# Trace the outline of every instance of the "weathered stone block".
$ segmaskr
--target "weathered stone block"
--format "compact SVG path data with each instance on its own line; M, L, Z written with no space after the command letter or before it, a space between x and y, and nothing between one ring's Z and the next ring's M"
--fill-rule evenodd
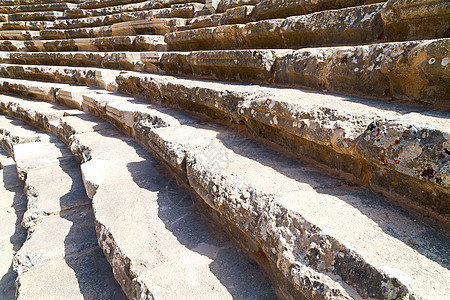
M216 51L208 51L192 52L188 58L190 66L194 75L199 76L206 76L216 78L220 78L239 81L242 80L253 82L267 82L271 80L272 68L277 56L276 51L241 50L237 51L224 51L218 50Z
M286 18L281 27L281 31L287 47L292 48L297 47L339 45L367 43L376 41L382 35L382 30L381 11L384 4L376 4L372 5L343 9L332 11L326 11L305 15Z
M213 27L209 27L207 28L203 28L169 33L165 35L165 40L168 45L169 49L174 50L178 49L185 50L206 49L210 49L215 47L213 35L215 28Z
M449 66L447 60L449 39L441 39L421 42L386 43L365 46L306 49L298 50L287 54L281 58L275 71L274 82L279 84L298 85L319 89L366 95L382 98L391 98L424 103L439 107L449 107L448 94L449 79L447 75Z
M255 5L259 2L256 0L220 0L217 7L216 11L219 13L222 13L229 9L242 6L249 5Z
M250 48L282 48L286 46L285 42L282 35L281 28L284 21L283 19L274 19L272 20L265 20L257 22L253 22L245 24L242 29L242 35L244 39L246 46Z
M251 6L247 5L245 6L241 6L233 8L227 9L225 13L224 14L224 19L225 19L227 23L231 24L246 23L250 20L250 16L255 6Z
M203 9L204 5L205 4L199 3L189 3L185 4L175 4L171 6L171 10L172 14L173 17L186 18L191 18L195 16L197 12Z
M315 12L356 6L379 2L383 2L383 0L307 0L289 0L285 1L271 0L265 0L257 2L253 16L258 20L277 18L307 14Z
M436 0L389 0L382 12L385 39L389 41L411 40L437 38L445 38L450 36L450 22L448 21L450 17L450 4L448 1Z

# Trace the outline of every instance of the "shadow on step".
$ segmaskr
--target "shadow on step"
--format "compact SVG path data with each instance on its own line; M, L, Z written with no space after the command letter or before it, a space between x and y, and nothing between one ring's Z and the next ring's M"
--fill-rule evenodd
M327 171L296 159L262 144L243 134L233 133L220 133L217 137L223 144L227 148L233 152L272 169L283 178L292 179L296 182L309 185L317 194L333 196L329 198L346 204L353 213L359 212L358 217L379 228L386 234L418 252L422 255L450 270L450 245L449 232L443 228L436 228L435 224L431 224L425 219L389 202L386 198L364 187L357 186L338 177L327 173ZM328 211L324 205L322 213L329 214L332 221L338 224L341 216L339 211ZM295 193L295 189L290 190L283 187L277 188L281 184L276 184L272 192L281 196L291 193ZM350 228L342 228L343 231L354 230ZM265 182L266 188L269 183Z
M2 167L4 172L3 181L3 187L7 190L14 193L14 197L11 206L11 214L13 210L16 216L15 227L15 231L10 237L9 241L15 252L19 250L27 238L27 231L21 224L26 206L26 198L23 192L23 185L17 176L16 165L6 165ZM12 262L12 255L11 257L11 264L6 274L3 275L0 279L0 299L6 300L15 299L15 281L17 277L17 273L13 271Z
M191 191L179 184L173 175L168 172L167 168L154 158L147 154L141 156L144 161L127 163L127 168L136 184L141 188L158 193L157 203L158 207L158 217L164 224L166 229L175 236L179 243L190 250L185 271L181 268L177 278L181 280L185 278L188 290L190 285L201 284L202 278L207 278L204 274L200 274L201 270L196 264L196 260L209 261L208 267L210 271L220 282L223 287L210 286L211 290L225 288L234 299L278 299L270 280L259 265L239 249L222 229L208 217L201 213L194 203L194 196ZM143 179L143 172L148 174L150 170L154 170L152 178L147 177ZM183 252L179 259L183 260Z
M79 289L84 299L101 300L127 300L120 287L114 278L112 270L103 253L98 245L95 229L93 213L91 204L71 207L70 202L81 203L83 198L90 202L86 194L82 180L82 176L78 164L73 157L74 164L68 163L60 160L60 168L71 177L72 184L70 191L60 198L61 217L72 223L69 231L64 241L65 253L64 259L66 263L74 272L78 283ZM73 155L65 149L63 149L65 157Z

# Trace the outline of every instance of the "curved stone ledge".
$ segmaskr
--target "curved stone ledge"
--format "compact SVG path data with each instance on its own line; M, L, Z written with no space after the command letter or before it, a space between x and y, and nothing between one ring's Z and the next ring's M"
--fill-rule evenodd
M226 25L173 32L166 34L166 41L170 50L239 49L246 48L296 48L312 46L318 46L375 42L382 33L382 24L380 15L383 5L378 3L373 5L353 7L332 11L325 11L281 19L274 19L237 25ZM347 19L351 17L351 22Z
M447 50L450 45L450 38L424 41L385 43L361 46L316 48L293 50L284 49L276 50L228 50L177 52L129 52L125 53L107 52L57 52L51 53L41 52L37 53L27 52L19 53L7 52L1 53L1 61L5 63L24 64L37 64L99 67L151 72L229 80L303 87L381 98L389 98L439 107L446 109L450 108L448 98L450 82L447 75L449 67ZM113 47L113 42L124 40L123 47L162 49L166 46L160 38L148 36L137 36L131 45L132 37L119 37L107 40L109 44L99 44L106 39L86 39L87 43L72 46L67 43L52 43L53 50L60 48L92 48L96 51ZM3 66L4 73L19 67ZM114 47L122 47L120 43ZM15 43L25 43L19 40Z
M166 169L134 141L118 133L107 123L79 112L75 112L56 105L9 97L9 101L1 97L3 112L26 120L57 135L69 148L80 161L83 179L88 195L93 199L94 217L96 226L98 241L113 269L117 280L130 299L165 299L177 297L182 294L190 298L198 297L203 299L236 297L241 298L253 297L275 299L276 295L268 279L255 264L243 255L223 232L203 221L183 189L167 173ZM40 118L29 120L29 115L43 115L49 118L60 111L64 111L64 115L56 121L50 129ZM47 222L38 225L34 241L42 240L42 233L48 232L54 218L48 216ZM24 249L17 261L27 265L26 254ZM60 254L57 249L51 253L46 253L46 257ZM100 292L93 293L96 298L103 299ZM87 246L91 240L86 240L82 246ZM97 268L98 264L90 264L90 268ZM109 299L122 299L111 295ZM31 243L26 249L33 248ZM36 255L30 259L39 259ZM71 245L77 251L76 245ZM134 229L130 233L130 226Z
M446 178L447 153L449 133L447 112L432 111L417 113L419 107L362 98L315 93L301 90L206 81L184 79L168 76L146 74L131 72L127 73L103 69L47 67L47 71L41 67L37 67L42 73L37 77L36 69L23 69L25 77L45 78L56 81L73 82L117 90L136 96L148 98L152 101L163 102L189 110L202 113L214 118L225 119L244 124L254 133L274 142L298 155L305 156L352 175L376 188L380 188L405 198L403 202L424 207L447 218L450 209L448 187L448 181L435 178ZM417 145L417 139L410 139L402 141L406 150L412 147L420 152L429 147L434 150L424 152L423 160L408 159L403 151L394 151L388 159L384 149L370 150L371 144L377 143L378 136L370 133L371 127L382 119L387 119L390 125L399 122L406 127L414 126L418 120L427 127L436 129L427 131L435 137L424 139ZM28 94L52 98L53 92L45 92L46 86L29 89L26 81L2 79L2 90L6 92L24 91ZM383 180L376 179L386 168L390 169ZM367 143L360 142L363 137Z
M402 213L390 206L385 207L380 197L360 187L343 187L342 180L321 174L307 166L301 166L277 152L266 148L220 126L203 125L194 119L173 122L170 118L180 119L169 110L163 111L135 99L128 103L118 95L108 97L92 94L86 105L104 117L113 119L131 129L135 136L141 134L142 142L172 165L161 153L161 148L172 149L179 147L187 165L178 170L185 172L190 184L208 205L217 211L240 231L255 245L259 245L281 276L310 299L331 297L348 298L360 296L383 298L391 296L401 297L412 295L425 298L436 297L436 291L445 293L446 270L401 242L402 223L407 222L423 234L423 223L416 224ZM65 137L74 153L84 161L100 159L115 150L96 146L100 137L92 132L92 139L77 134ZM215 168L204 155L212 150L226 153L229 163L222 168ZM1 97L2 110L8 111L17 105L27 107L29 101ZM399 234L390 235L378 227L382 219L388 217L390 230ZM158 148L147 142L157 138L169 142ZM433 284L444 284L439 288L427 288L430 276L437 279L437 273L442 280L432 280ZM408 276L418 276L423 273L425 280L415 277L414 284L404 283ZM393 276L385 266L388 260L388 266L403 269ZM205 139L190 139L190 144L183 143L187 135L197 136ZM328 217L340 211L339 222ZM106 110L97 111L95 107L101 107L106 99ZM162 117L167 114L164 123L152 122ZM124 265L118 261L113 264L114 269ZM134 117L134 122L128 121L130 112ZM183 127L191 131L180 135ZM411 271L410 268L420 267L420 272ZM121 106L114 106L117 101L125 103ZM63 116L60 120L60 126L66 122ZM143 116L140 112L143 108L148 111ZM112 241L102 234L110 246ZM96 194L102 189L99 183ZM346 228L353 228L351 235ZM100 101L96 106L91 104ZM38 124L42 121L34 120Z

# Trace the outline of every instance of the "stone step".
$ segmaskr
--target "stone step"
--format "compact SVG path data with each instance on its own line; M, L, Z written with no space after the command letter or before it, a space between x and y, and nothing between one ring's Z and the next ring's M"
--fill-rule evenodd
M1 0L0 2L0 6L4 6L23 5L44 4L59 3L79 3L85 0Z
M22 222L23 226L28 229L28 238L14 256L13 263L14 271L18 273L16 299L126 299L120 287L114 279L111 269L97 243L91 201L86 195L78 163L64 144L45 134L36 132L19 121L12 121L2 116L0 124L2 134L9 132L1 138L9 139L10 143L23 142L32 137L38 137L38 141L13 145L13 150L18 172L25 183L24 192L27 198L26 207Z
M309 157L320 163L353 176L376 190L380 188L391 195L396 195L403 204L434 215L445 223L449 212L449 185L447 175L448 155L446 151L450 131L448 111L437 111L403 103L387 102L371 99L283 88L185 79L175 77L89 68L62 68L50 67L46 70L28 68L23 74L39 75L47 80L71 82L95 86L112 91L117 90L133 95L147 98L154 102L160 102L205 114L214 118L229 120L245 125L254 134L269 140L301 157ZM3 78L0 81L0 91L30 96L49 101L59 101L71 107L79 108L82 104L83 94L99 93L93 89L86 91L83 87L70 88L75 94L64 92L68 85ZM77 98L70 102L69 97Z
M116 94L104 95L91 94L85 97L83 108L111 121L157 154L180 175L188 180L189 185L210 207L219 212L221 220L228 222L228 227L252 251L263 251L268 258L286 293L288 286L307 297L372 298L409 297L428 299L444 299L449 292L450 274L448 270L448 229L428 226L421 218L388 203L385 198L364 188L328 174L322 169L294 159L251 139L241 132L137 99ZM111 136L100 131L76 135L76 124L67 121L70 117L62 117L59 123L68 135L61 134L83 163L82 170L88 195L92 195L99 229L109 241L107 247L114 250L121 246L117 233L128 226L115 223L121 219L117 213L124 212L125 222L130 218L148 219L149 213L138 208L131 213L129 203L141 203L128 197L138 194L130 189L133 185L122 180L118 183L113 179L130 172L138 179L143 172L157 169L142 163L142 169L127 160L126 168L113 170L117 158L124 166L128 151L120 146L102 146L104 140L112 141ZM31 111L36 105L28 106L31 101L3 95L0 99L2 111ZM111 193L119 196L114 211L111 207ZM147 271L149 282L158 282L159 276ZM134 249L137 239L121 244ZM117 258L113 266L120 269L124 262ZM126 206L121 206L120 195L127 195ZM155 259L145 262L145 266L155 266ZM150 288L151 293L170 290ZM107 175L98 175L99 170L106 170ZM121 182L128 187L123 190L118 187ZM140 291L148 291L141 281ZM162 266L177 264L169 261ZM159 228L155 224L149 228ZM166 205L159 203L160 208Z
M14 299L15 291L15 280L17 275L12 268L12 262L14 254L19 250L26 238L26 230L21 226L21 222L26 205L26 198L23 192L23 185L17 176L14 160L0 148L0 242L0 299L9 300ZM7 122L16 123L10 119L0 117L0 126ZM10 140L3 138L5 133L1 132L1 147L9 143L4 140Z
M139 11L129 11L96 16L87 17L72 19L56 20L53 24L54 28L61 29L70 29L88 27L93 27L111 25L117 23L138 20L157 18L168 18L172 17L170 8L164 8L162 9L151 9Z
M360 46L315 48L308 48L296 50L281 49L277 50L230 50L170 52L0 52L0 62L10 64L22 64L98 67L186 76L194 76L198 78L207 78L296 87L305 87L315 89L388 99L395 99L431 105L444 108L450 108L448 98L450 84L448 76L450 62L447 57L450 46L450 39L405 42L384 43ZM158 49L162 49L164 44L160 44Z
M88 27L73 29L45 29L37 31L33 30L29 31L25 30L8 30L0 31L0 39L23 40L36 40L27 42L28 47L31 49L43 43L44 45L53 42L47 40L64 40L64 42L76 44L78 38L119 37L117 36L138 35L142 34L149 35L161 35L176 30L178 26L183 26L187 21L186 19L174 18L169 19L165 18L159 18L155 19L130 21L118 23L112 25L95 27ZM5 41L1 43L7 47L10 43ZM11 42L13 46L16 42Z
M384 28L384 33L385 39L389 41L401 40L412 40L433 38L450 37L450 22L448 21L450 16L450 2L439 0L412 0L406 1L399 0L395 1L389 1L382 13Z
M152 56L148 54L141 55L144 67L132 56L119 55L115 65L111 63L111 56L106 56L102 64L108 63L110 67L125 66L138 66L135 71L146 70L169 74L248 82L262 84L272 84L309 88L388 99L397 99L450 108L448 97L450 93L450 79L447 75L450 69L450 61L447 56L450 48L450 39L435 40L407 42L384 43L359 46L308 48L296 50L226 50L156 53ZM127 59L131 60L129 64L124 63Z
M189 22L189 29L195 29L209 27L215 27L220 25L235 24L246 23L254 20L252 18L253 5L243 5L227 9L227 10L222 13L217 13L206 15L199 16L192 18Z
M45 29L50 29L54 28L54 26L55 22L49 21L13 21L9 22L1 22L0 25L0 30L20 30L39 31Z
M79 5L75 4L63 2L61 3L51 3L37 4L39 3L33 4L24 5L6 6L0 6L0 13L5 14L19 13L26 12L50 11L63 11L77 8L78 6Z
M93 38L59 39L61 40L44 40L16 41L4 40L0 41L0 50L17 51L167 51L167 46L162 35L136 35L124 36L117 36ZM154 26L158 27L159 25Z
M369 4L384 2L388 0L345 0L341 1L321 0L288 0L284 1L276 0L264 0L262 1L257 1L253 15L256 20L280 18L311 13L324 10L330 10Z
M268 278L257 265L240 251L224 232L205 219L198 211L189 192L168 175L167 169L134 141L116 132L104 122L83 114L66 110L66 114L50 127L41 123L41 127L49 129L70 145L70 149L81 160L83 177L89 196L93 198L94 214L98 239L117 277L129 299L176 299L183 297L190 299L225 299L238 298L275 299L276 295ZM41 107L30 100L15 98L21 108L17 110L10 104L4 112L18 116L19 111L39 109ZM6 101L14 98L5 96L0 98ZM48 232L50 228L42 228L41 233ZM41 103L48 111L48 103ZM80 262L75 261L73 265L78 267ZM33 124L40 123L36 118ZM59 114L61 108L53 113Z
M449 193L446 171L448 156L445 145L448 141L448 111L439 112L413 105L362 98L267 86L248 85L185 79L176 77L90 68L50 67L28 67L16 66L15 76L30 78L70 82L125 92L137 96L141 96L157 102L161 101L216 118L228 120L244 124L254 133L274 142L297 155L309 157L328 166L352 175L377 189L381 188L389 193L404 197L403 202L408 205L425 207L447 218ZM55 98L55 84L3 78L0 82L1 91L28 95L50 100Z
M113 6L117 6L129 4L136 3L144 2L144 0L104 0L100 1L92 0L85 0L79 4L79 7L83 9L102 8ZM166 1L161 1L164 2Z
M64 12L58 11L40 11L36 12L25 12L8 14L7 20L10 21L53 21L57 19L64 18L65 18L65 16Z
M357 44L375 42L381 37L383 30L381 18L381 12L384 4L374 4L335 10L331 10L281 19L273 19L234 25L226 25L173 32L166 35L166 41L171 50L195 50L218 49L267 48L298 48L312 46L323 46Z
M93 8L82 8L73 10L69 10L65 11L67 17L73 19L86 17L101 16L118 13L125 12L139 11L164 8L169 8L175 4L182 4L190 2L202 3L202 0L197 0L191 1L181 0L147 1L140 1L136 3L130 3L135 1L130 1L129 4L125 4L119 5L118 3L114 5L110 2L104 1L99 2L94 0L89 2L90 3L99 5L103 5L105 7ZM115 6L109 6L110 4Z
M143 0L105 0L100 2L95 0L87 0L82 3L80 3L79 7L85 9L100 8L104 8L113 6L117 6L136 3L141 3L145 1ZM170 7L171 5L178 4L182 4L194 2L200 3L204 3L206 1L204 0L162 0L157 3L163 7Z
M29 126L24 125L23 122L1 115L0 118L0 148L9 156L14 158L13 145L34 142L38 142L42 140L46 140L46 136L44 134L40 134L36 132L31 131ZM14 173L16 173L15 167L15 163L13 160L14 168Z
M81 9L69 10L65 11L67 18L72 19L83 18L88 17L103 16L125 12L130 12L157 9L161 8L161 3L152 0L148 0L150 1L146 1L124 5L119 5L102 8L90 9Z
M0 40L28 40L41 39L41 32L39 31L33 31L13 30L2 30L4 31L0 31Z

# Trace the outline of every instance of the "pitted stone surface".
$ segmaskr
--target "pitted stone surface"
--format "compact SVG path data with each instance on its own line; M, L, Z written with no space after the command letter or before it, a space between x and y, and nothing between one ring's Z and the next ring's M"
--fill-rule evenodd
M11 267L18 275L15 295L16 299L29 299L33 297L49 299L69 298L74 299L126 299L114 278L113 274L98 246L95 230L91 201L86 195L78 165L73 156L64 144L45 134L37 132L17 121L0 122L2 133L9 132L4 138L20 135L20 139L12 139L14 157L17 162L17 172L25 182L26 209L17 212L17 225L21 223L28 231L28 236L23 245L17 245ZM27 141L30 136L39 137L35 140ZM21 116L30 121L25 113ZM11 234L11 242L16 242ZM1 293L5 292L2 285ZM16 229L17 235L21 231ZM40 122L36 119L35 124Z
M321 297L373 297L384 298L393 296L402 297L409 295L426 298L441 297L445 296L449 276L445 266L449 263L446 258L448 239L421 220L388 203L380 196L360 187L350 185L344 180L323 174L314 167L294 161L273 150L220 126L212 126L199 122L171 123L168 117L166 125L153 127L150 123L136 123L132 132L143 142L147 139L149 147L165 159L161 149L150 145L156 137L169 141L168 149L184 145L180 149L186 158L186 174L191 186L208 205L219 212L249 238L246 246L260 247L277 266L282 277L290 281L304 295L312 299L320 291ZM117 184L107 188L111 178L117 178L113 170L126 175L125 168L137 178L150 167L131 169L131 164L113 163L119 154L101 147L102 141L112 141L110 133L102 137L102 130L90 133L98 138L83 139L81 134L74 135L70 143L79 145L72 152L91 153L91 157L78 155L88 162L82 165L84 180L99 212L104 210L103 221L99 221L97 230L102 232L103 241L118 243L113 234L121 230L99 225L119 220L106 202L95 202L105 196L110 202L112 189L117 190ZM192 135L204 136L205 142L189 144L183 143L184 135L159 135L160 131L172 127L190 129ZM116 206L120 204L121 195L130 195L129 188L133 186L131 180L126 189L115 194L120 198L114 202ZM144 285L136 285L130 293L145 295ZM132 141L112 147L121 154ZM127 262L110 259L119 270ZM211 153L222 153L222 159L209 159ZM327 217L341 211L339 222ZM116 247L108 247L111 256L117 259ZM133 155L138 163L143 157L140 151ZM107 175L97 176L99 168L105 169ZM91 96L89 105L95 112L94 100ZM148 266L153 266L157 263L153 260L144 262ZM145 180L137 182L142 188L150 177ZM141 104L146 113L151 115L149 108ZM164 252L157 256L164 262ZM429 277L436 278L430 287ZM146 277L153 283L156 279L152 276ZM153 294L162 290L150 288ZM347 228L355 228L349 236ZM357 267L359 275L351 275ZM106 103L106 118L108 115L108 103ZM167 243L165 237L160 243ZM330 213L323 214L324 208ZM157 222L151 226L158 228ZM129 248L133 243L125 243Z
M190 298L210 299L215 298L243 298L274 299L276 296L267 278L255 263L242 257L243 253L219 230L210 227L197 212L187 191L166 176L162 165L150 156L131 139L126 138L104 125L102 121L94 123L92 119L82 118L75 122L77 116L61 117L60 127L72 126L73 130L60 130L59 132L77 132L76 134L63 136L70 145L70 149L81 161L86 163L82 165L83 178L89 195L93 196L96 223L99 242L112 266L117 280L121 283L128 297L146 299L150 296L165 299L186 295ZM53 222L63 222L54 216L44 218L37 226L33 234L35 243L28 242L17 257L23 267L34 265L51 258L56 259L61 258L61 248L52 247L53 251L42 252L39 237L53 227L59 228L62 237L67 226L63 223L56 226ZM71 248L75 252L90 245L83 222L69 228L84 237L84 244L72 242L66 238L65 249ZM125 224L134 224L133 234L127 230ZM42 268L37 267L30 271L38 275ZM32 256L27 254L30 248L39 255ZM70 210L66 214L80 215L77 211ZM24 277L25 283L32 279L31 275ZM115 197L111 198L111 189L115 190ZM130 194L134 197L130 206ZM89 214L83 214L84 220ZM96 163L103 160L107 163ZM62 213L63 217L70 218Z
M230 84L225 82L192 80L177 77L130 72L110 71L92 68L46 67L41 69L50 75L49 70L55 70L53 78L65 81L66 74L78 74L69 80L85 82L84 74L95 73L96 77L89 78L90 84L106 86L111 90L117 90L131 94L146 97L158 102L162 100L174 105L179 105L211 116L242 121L254 131L296 153L300 151L305 155L366 181L372 185L408 198L405 202L411 205L421 205L444 216L448 214L448 188L440 181L433 181L435 189L429 187L429 180L424 181L422 171L429 168L419 160L412 161L408 166L408 170L391 165L381 164L384 169L390 170L383 180L376 179L383 175L383 169L379 169L379 153L362 149L355 151L355 145L368 129L369 125L378 120L384 118L394 123L399 121L405 126L414 125L414 113L421 108L399 103L391 103L377 100L328 94L311 93L306 90L289 89L264 86ZM415 116L422 119L436 136L443 134L444 138L437 138L441 144L432 147L445 152L448 137L447 112L429 111ZM284 138L266 131L267 127L277 129L303 139L299 141ZM22 80L12 80L17 85L35 85ZM439 153L432 155L438 165L443 165L439 158ZM404 189L408 184L415 189ZM400 118L402 114L408 114L408 117ZM1 79L7 84L10 79ZM29 72L36 68L26 68ZM393 161L402 159L391 157ZM189 104L185 102L188 94ZM9 91L8 85L2 84ZM410 146L413 141L409 139Z
M362 46L315 48L309 48L297 50L227 50L176 52L132 52L124 53L112 52L3 53L1 61L6 63L23 64L42 64L87 66L163 73L186 76L206 77L218 79L293 86L340 92L391 99L397 99L445 108L450 107L448 96L450 83L447 75L449 68L448 59L449 38L433 40L406 42L384 43ZM4 75L26 77L21 66L4 64L0 72ZM51 77L57 74L54 70L45 75L44 67L29 66L23 67L33 70L33 77ZM164 47L153 39L148 42L153 47ZM142 47L146 47L146 42L142 40ZM87 47L96 47L89 43Z
M0 2L0 77L0 91L47 101L43 103L0 94L0 110L56 135L66 146L47 136L31 134L14 120L0 118L0 145L17 158L16 174L26 181L24 190L29 202L25 213L14 205L15 215L5 214L0 220L17 227L22 220L30 237L21 249L20 235L9 241L14 245L0 261L7 275L0 279L0 296L14 297L10 287L15 278L10 257L19 250L12 262L19 273L16 299L30 299L46 293L45 299L120 299L124 296L113 279L109 264L129 299L214 298L379 298L444 299L450 292L448 266L450 198L448 148L450 140L448 67L449 63L448 1L436 0L262 0L164 0L160 1L124 0L6 0ZM279 295L253 262L244 257L222 233L212 229L193 208L193 203L227 228L234 238L269 268ZM189 189L179 186L159 162L140 148L137 141L162 160ZM274 150L273 143L298 156L320 163L316 167ZM168 106L203 114L211 119L204 119L176 111ZM250 139L247 131L271 142L268 146ZM12 237L12 226L0 227L0 236ZM228 122L229 127L212 123L212 119ZM437 223L427 221L421 214L434 217ZM357 96L334 95L331 91ZM292 89L303 86L315 90ZM333 177L337 169L342 177Z
M384 34L387 40L391 41L396 40L413 40L429 38L449 37L450 26L448 19L450 16L450 5L448 1L430 0L389 0L382 14L384 26Z
M17 275L12 268L12 262L14 254L20 249L27 236L26 230L21 225L21 221L26 205L26 198L23 193L23 185L17 176L14 160L7 155L7 153L0 149L0 299L10 300L14 299L15 289L15 280ZM0 115L1 128L3 129L5 122L15 122ZM3 139L4 133L0 133Z

